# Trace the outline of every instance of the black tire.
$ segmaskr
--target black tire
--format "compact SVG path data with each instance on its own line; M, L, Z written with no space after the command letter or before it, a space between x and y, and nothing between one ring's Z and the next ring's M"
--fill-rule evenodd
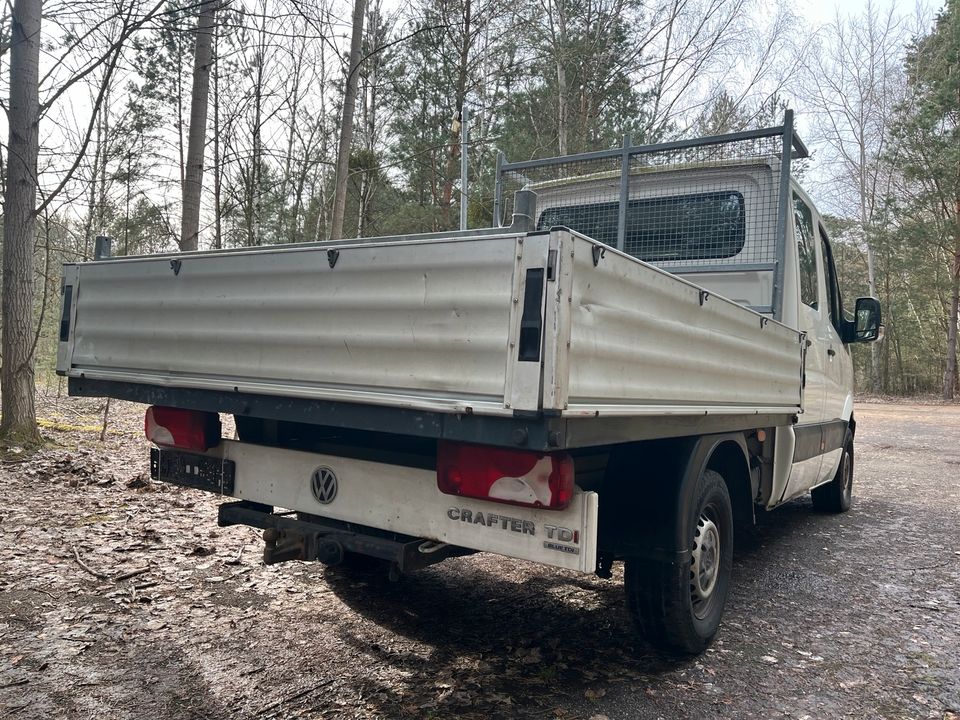
M711 643L719 627L730 585L733 549L733 516L729 492L721 474L707 469L699 479L690 497L681 502L681 526L687 528L692 551L690 556L682 565L652 562L633 558L627 559L625 567L625 588L629 609L639 632L647 642L669 653L691 655L700 653Z
M843 513L850 509L852 501L852 490L854 463L853 437L848 429L844 440L843 453L835 475L831 481L812 490L811 495L814 508L818 511L832 513Z

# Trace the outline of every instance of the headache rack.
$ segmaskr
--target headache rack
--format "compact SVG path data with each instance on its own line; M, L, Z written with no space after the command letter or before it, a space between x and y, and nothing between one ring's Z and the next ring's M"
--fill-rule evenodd
M771 303L753 308L781 319L786 231L789 220L791 161L808 157L808 150L793 130L793 111L787 110L780 126L721 135L647 145L633 145L628 133L619 148L557 157L508 163L502 152L497 159L493 225L499 226L516 211L514 195L518 189L537 192L536 217L530 219L539 230L561 225L669 271L681 274L730 271L772 273ZM763 167L770 176L770 192L756 191L746 204L743 187L723 181L758 169Z

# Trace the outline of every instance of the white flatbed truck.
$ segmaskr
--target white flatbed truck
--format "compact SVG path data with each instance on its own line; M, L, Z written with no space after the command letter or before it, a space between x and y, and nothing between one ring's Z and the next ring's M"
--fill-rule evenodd
M716 634L730 585L733 534L752 523L756 506L769 509L812 489L816 507L841 512L850 506L855 426L849 344L877 339L881 332L879 303L860 298L852 321L843 316L829 241L814 206L790 177L791 159L806 153L788 114L781 127L656 146L638 146L550 160L498 164L497 215L508 183L519 182L510 226L463 232L133 257L107 257L65 266L58 366L73 395L104 396L145 403L153 478L226 496L218 521L264 528L265 563L296 559L338 563L366 556L382 559L394 577L454 555L485 551L609 578L612 563L625 560L625 595L640 632L654 645L684 653L701 652ZM236 438L222 438L220 413L235 416Z

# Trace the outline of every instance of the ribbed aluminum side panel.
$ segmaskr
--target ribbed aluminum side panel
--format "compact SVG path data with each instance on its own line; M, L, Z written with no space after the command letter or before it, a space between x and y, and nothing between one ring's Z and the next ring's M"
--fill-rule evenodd
M326 248L183 256L178 274L173 271L176 256L77 265L79 284L69 375L201 387L452 409L477 404L503 409L505 365L512 316L516 236L460 241L413 242L340 247L335 267L331 269Z
M802 339L799 333L712 293L701 303L700 288L654 267L607 248L594 268L591 241L572 235L573 257L568 250L560 254L563 262L573 262L569 309L569 350L559 362L570 374L565 396L558 392L559 408L570 414L676 414L764 412L797 412L801 404Z

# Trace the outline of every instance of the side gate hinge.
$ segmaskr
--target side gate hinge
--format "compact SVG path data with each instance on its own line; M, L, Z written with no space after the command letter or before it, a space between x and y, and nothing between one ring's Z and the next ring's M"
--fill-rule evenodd
M594 268L598 266L600 259L605 257L605 252L606 248L602 247L599 245L593 245L592 250L592 256Z

